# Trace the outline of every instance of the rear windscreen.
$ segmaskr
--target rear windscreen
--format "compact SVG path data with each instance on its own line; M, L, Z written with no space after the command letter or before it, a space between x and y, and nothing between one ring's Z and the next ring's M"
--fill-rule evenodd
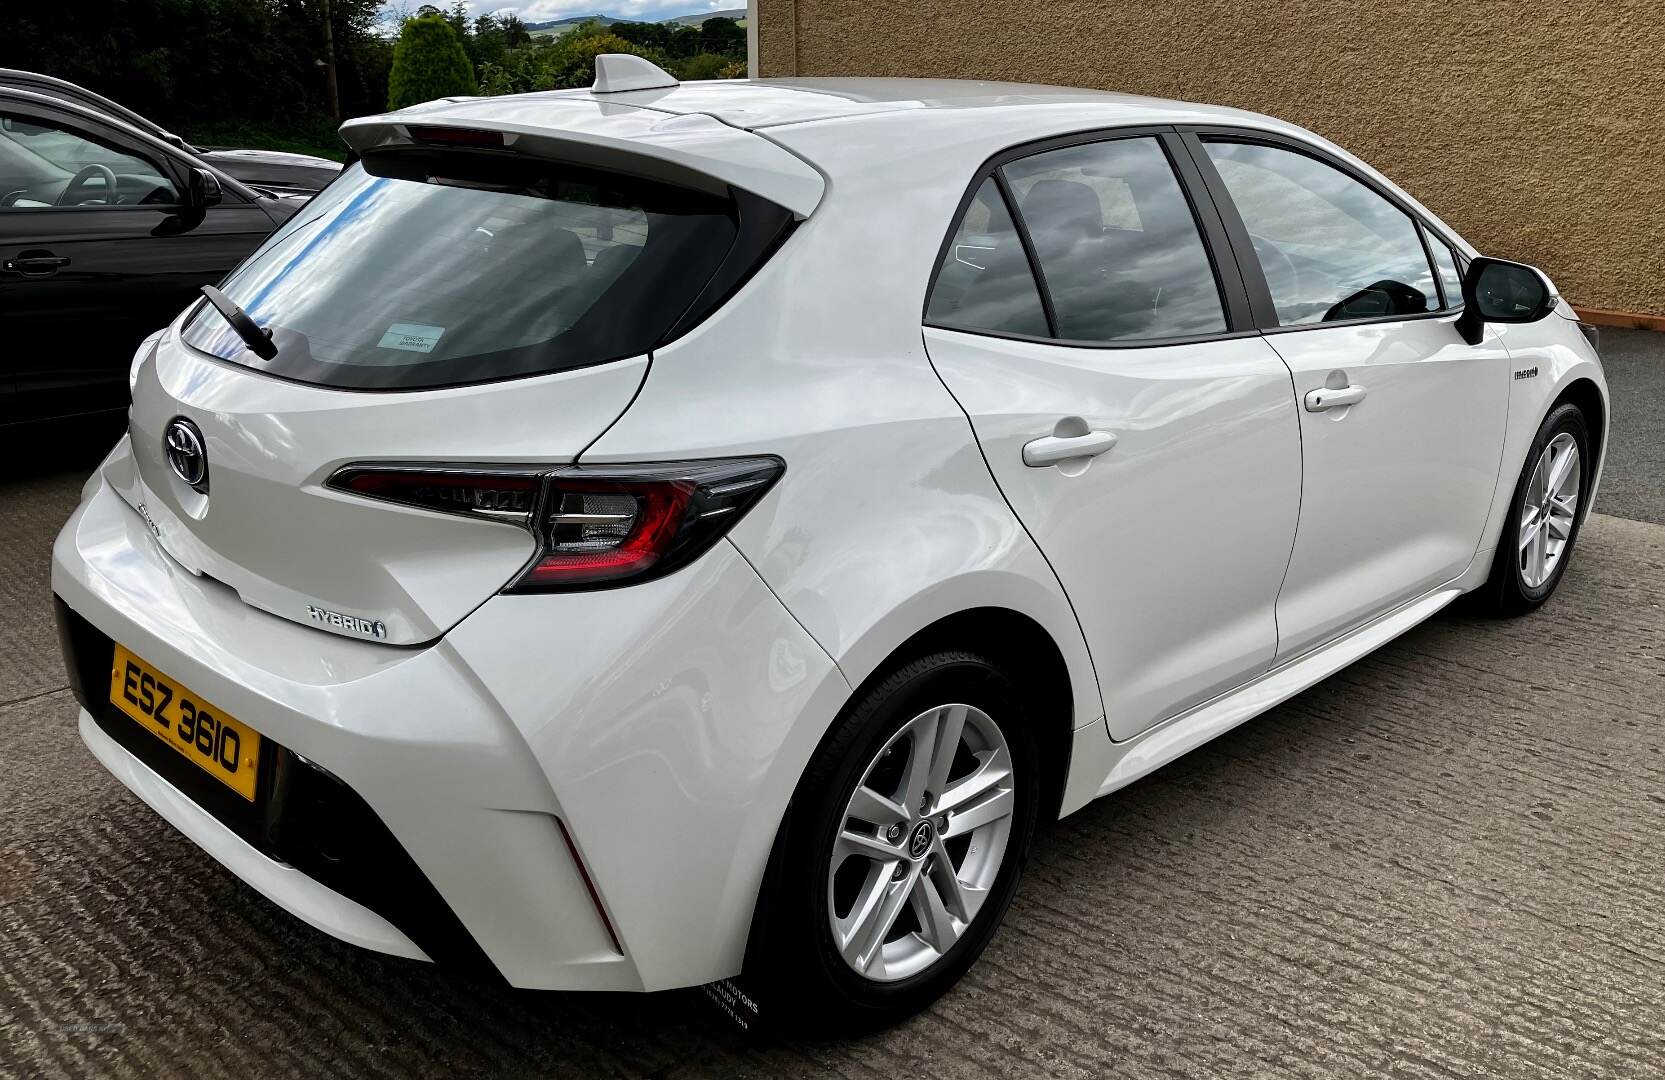
M183 330L186 343L214 356L290 379L343 388L403 390L456 385L552 372L646 353L686 322L687 313L711 299L711 285L737 279L730 261L742 231L737 199L648 180L511 155L438 150L368 154L302 209L227 280L222 291L271 334L278 354L268 362L253 354L214 308L201 304Z

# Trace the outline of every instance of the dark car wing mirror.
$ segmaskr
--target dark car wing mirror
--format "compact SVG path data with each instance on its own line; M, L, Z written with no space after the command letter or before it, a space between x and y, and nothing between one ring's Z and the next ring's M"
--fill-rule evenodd
M222 199L222 188L216 176L206 168L192 168L188 178L185 204L188 210L199 211L220 203Z
M1455 324L1465 341L1475 345L1482 339L1484 323L1529 323L1542 319L1552 311L1559 299L1551 282L1542 272L1528 265L1487 257L1478 257L1470 262L1462 282L1464 311Z

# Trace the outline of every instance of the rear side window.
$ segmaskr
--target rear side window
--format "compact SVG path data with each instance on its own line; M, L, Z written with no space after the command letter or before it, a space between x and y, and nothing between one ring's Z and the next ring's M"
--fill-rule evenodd
M1116 342L1196 336L1224 332L1227 327L1220 292L1195 219L1165 153L1155 138L1138 137L1072 146L1039 154L1005 165L1004 171L1036 253L1042 277L1053 306L1059 339L1093 342Z
M1004 200L993 178L984 181L968 206L942 260L926 312L926 322L940 327L1041 337L1049 335L1046 317L1029 263Z
M724 195L537 159L455 151L399 151L368 155L304 208L230 277L222 290L271 333L279 353L270 361L260 361L214 311L203 304L185 327L184 341L201 351L286 378L333 387L402 390L448 386L553 372L643 354L687 326L689 313L708 308L762 260L791 220L787 212L750 196Z
M1338 169L1295 151L1259 144L1206 141L1205 147L1248 231L1281 325L1296 325L1437 311L1439 302L1430 266L1412 218L1371 188Z

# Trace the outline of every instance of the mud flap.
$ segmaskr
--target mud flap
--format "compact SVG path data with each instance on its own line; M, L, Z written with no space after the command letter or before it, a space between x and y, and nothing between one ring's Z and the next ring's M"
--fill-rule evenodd
M709 1002L740 1030L748 1034L757 1034L761 1029L762 1012L756 999L745 990L743 975L702 985L701 991Z
M742 974L705 984L700 987L703 996L741 1031L754 1036L769 1031L769 1019L762 1003L768 998L765 989L746 973L760 971L761 952L770 936L771 904L782 869L782 845L779 838L786 833L793 809L789 803L782 817L764 874L755 909Z

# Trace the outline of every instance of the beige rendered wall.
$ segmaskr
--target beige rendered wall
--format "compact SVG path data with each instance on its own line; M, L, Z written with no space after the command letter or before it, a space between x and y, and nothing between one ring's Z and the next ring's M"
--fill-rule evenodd
M1451 0L1356 3L1322 0L1253 4L1237 0L1003 0L898 0L757 0L760 76L886 75L1011 80L1104 88L1255 109L1302 124L1349 148L1388 174L1486 253L1528 261L1544 268L1574 305L1665 317L1665 3L1521 2L1472 4Z

